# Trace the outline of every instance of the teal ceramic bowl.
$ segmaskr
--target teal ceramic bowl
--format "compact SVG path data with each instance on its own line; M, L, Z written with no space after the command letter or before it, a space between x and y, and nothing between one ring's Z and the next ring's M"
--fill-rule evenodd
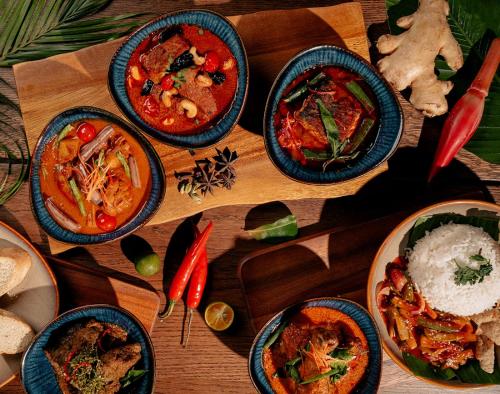
M51 339L63 332L77 322L93 319L99 321L117 324L128 332L128 342L141 344L141 359L134 368L148 371L140 380L132 385L128 391L124 389L119 393L150 394L154 392L155 370L155 355L151 340L146 330L136 317L129 312L122 308L110 305L101 304L80 307L69 311L62 314L41 331L34 339L24 354L21 367L21 380L25 391L29 394L61 394L54 371L43 351Z
M365 309L358 304L348 300L330 297L332 298L320 298L308 300L294 305L287 308L277 314L267 322L257 335L250 350L249 361L249 371L250 377L254 385L258 392L266 394L270 394L274 393L265 373L262 360L264 350L264 346L268 339L282 323L286 322L291 317L304 308L313 307L324 307L333 309L341 312L352 318L359 326L367 338L369 349L369 361L367 370L361 382L357 385L352 393L357 394L372 394L376 393L380 382L382 361L382 352L378 329L373 319Z
M34 150L30 171L30 195L32 211L41 228L49 235L60 242L82 245L110 242L128 235L142 226L150 220L160 207L166 192L165 174L161 160L152 145L138 130L115 115L104 110L92 107L76 107L64 111L51 120L42 133ZM133 137L140 145L148 158L151 174L151 189L141 209L130 220L111 232L98 234L85 234L73 232L61 226L55 221L46 208L40 182L40 174L41 158L47 143L69 123L80 121L86 119L102 119L118 125Z
M307 49L299 53L288 62L278 75L272 87L267 100L263 126L266 149L269 156L274 165L285 175L297 181L313 184L330 184L350 180L361 176L386 161L396 149L399 143L403 128L403 114L399 103L392 89L389 85L372 65L355 53L346 49L330 45L322 45ZM375 139L373 143L361 158L355 160L352 164L346 165L339 169L333 169L323 172L319 169L307 168L291 158L282 148L278 142L274 125L274 118L280 100L285 90L294 79L307 70L318 66L334 66L341 67L360 75L369 86L374 94L379 108L379 125Z
M117 105L127 118L142 130L157 140L176 147L191 149L202 148L212 145L224 138L236 125L242 112L246 99L248 87L248 64L247 57L243 43L235 27L227 18L214 12L205 10L184 10L162 16L148 23L136 31L124 41L112 58L108 74L108 88ZM207 129L195 134L173 134L154 128L142 119L135 111L129 99L125 86L127 65L132 54L139 44L152 33L173 25L188 24L200 26L210 31L219 37L229 48L236 59L238 70L238 81L234 99L230 107L221 118Z

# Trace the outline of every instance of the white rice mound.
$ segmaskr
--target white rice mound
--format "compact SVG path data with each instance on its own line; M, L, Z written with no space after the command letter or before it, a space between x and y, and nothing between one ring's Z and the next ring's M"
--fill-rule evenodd
M410 276L425 299L433 309L461 316L467 316L485 311L492 308L500 299L500 246L494 239L481 228L469 225L449 223L441 226L431 231L418 241L408 256L408 269ZM458 268L456 262L462 266L466 265L475 269L479 268L480 262L470 260L470 256L477 255L480 250L483 257L489 260L493 268L491 273L480 283L460 285L456 285L454 280L455 272Z

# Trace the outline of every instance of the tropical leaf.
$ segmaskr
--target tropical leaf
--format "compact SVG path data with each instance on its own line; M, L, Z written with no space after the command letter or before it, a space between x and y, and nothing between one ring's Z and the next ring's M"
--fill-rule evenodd
M500 35L500 3L496 0L449 0L450 12L448 19L452 31L463 51L465 62L464 67L456 73L450 69L442 58L436 59L436 69L440 79L453 81L454 87L448 98L450 107L465 93L480 68L492 39ZM466 146L467 149L488 162L500 164L500 71L497 71L486 100L483 117L478 129L471 140ZM398 34L404 31L394 24L399 17L413 13L418 8L418 0L386 0L386 5L388 9L389 27L392 34Z
M145 21L136 19L144 14L134 13L90 19L83 19L98 11L109 4L111 0L5 0L0 2L0 66L9 66L20 62L39 59L65 52L74 51L95 44L115 39L127 34Z

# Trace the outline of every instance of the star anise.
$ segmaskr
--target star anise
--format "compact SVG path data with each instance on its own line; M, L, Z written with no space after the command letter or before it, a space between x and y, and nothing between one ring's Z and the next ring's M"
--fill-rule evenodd
M238 158L237 151L232 151L227 147L222 151L216 148L218 154L212 158L215 160L215 171L222 173L226 173L228 172L234 174L235 172L233 164Z

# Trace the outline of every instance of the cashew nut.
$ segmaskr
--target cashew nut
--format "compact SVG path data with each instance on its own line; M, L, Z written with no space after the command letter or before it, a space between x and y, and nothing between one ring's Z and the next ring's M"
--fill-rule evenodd
M138 81L142 80L142 77L140 72L138 66L132 66L130 70L130 71L132 78Z
M161 97L162 101L166 108L170 108L172 105L171 95L172 96L178 94L178 90L176 88L172 88L171 90L165 91L162 92Z
M232 58L228 59L229 60L224 61L222 68L225 71L232 69L234 65L234 62Z
M168 126L172 125L174 122L174 118L165 118L162 123L164 124L162 125Z
M191 119L192 118L196 117L197 113L197 108L196 104L192 101L187 99L183 99L179 104L180 108L181 108L186 111L186 116Z
M212 80L210 77L204 74L201 74L196 77L196 84L201 87L208 87L212 86L213 81Z
M189 51L193 56L193 61L195 65L203 65L205 62L205 58L198 55L196 49L196 47L192 46Z

